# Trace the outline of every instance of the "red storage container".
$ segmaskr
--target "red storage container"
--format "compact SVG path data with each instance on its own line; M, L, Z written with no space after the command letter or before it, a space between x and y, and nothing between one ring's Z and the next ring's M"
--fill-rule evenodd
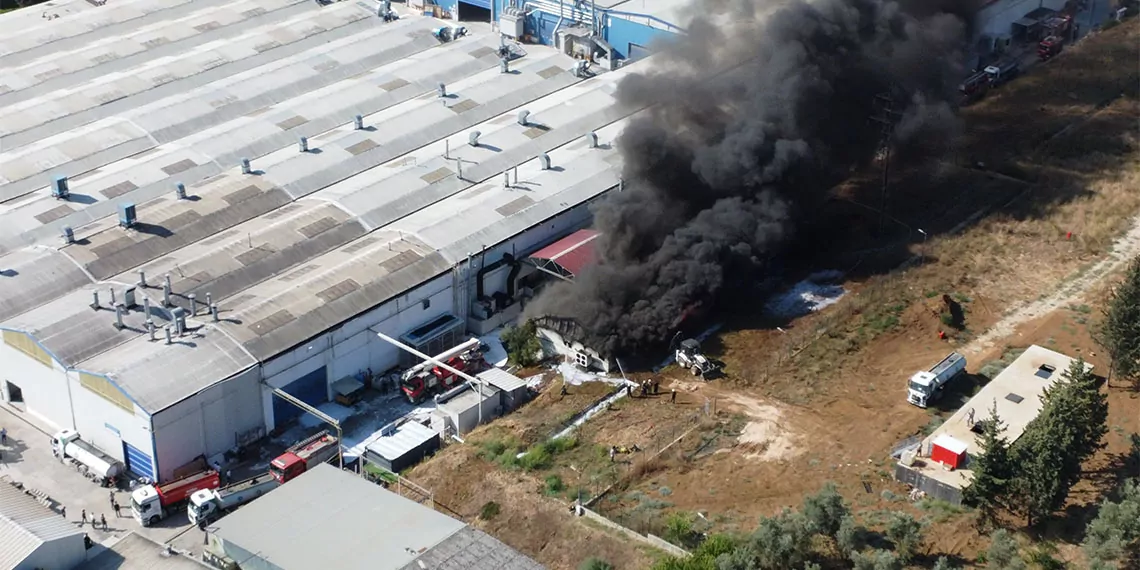
M930 457L932 461L940 463L952 469L957 469L965 466L967 455L966 451L967 449L967 444L947 435L942 435L933 440Z

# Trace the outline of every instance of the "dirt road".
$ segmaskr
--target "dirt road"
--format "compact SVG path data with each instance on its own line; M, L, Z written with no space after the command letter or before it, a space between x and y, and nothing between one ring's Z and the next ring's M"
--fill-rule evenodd
M1140 216L1137 216L1127 233L1115 241L1109 254L1071 281L1063 284L1056 292L1043 298L1027 303L1016 309L966 346L963 351L967 357L977 355L994 347L996 343L1010 337L1019 325L1045 315L1057 309L1077 302L1095 285L1107 276L1124 266L1131 260L1140 255Z

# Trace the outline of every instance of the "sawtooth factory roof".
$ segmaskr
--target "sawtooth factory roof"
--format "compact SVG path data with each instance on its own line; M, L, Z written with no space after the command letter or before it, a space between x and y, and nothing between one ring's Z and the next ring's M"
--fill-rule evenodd
M0 329L26 333L66 367L108 376L151 414L234 374L267 360L439 275L474 251L510 238L617 186L621 163L614 142L635 110L617 105L614 92L626 69L583 80L569 73L574 61L549 47L516 45L508 74L499 69L497 36L478 24L456 41L441 44L430 32L444 22L414 14L384 24L370 2L342 2L323 7L299 0L133 0L97 8L84 0L56 1L43 5L53 19L24 9L0 16ZM162 279L172 280L172 304L189 310L191 293L197 297L198 314L189 316L187 336L166 345L162 328L172 321L171 308L163 306ZM109 293L140 283L140 269L146 279L118 329ZM129 229L119 227L117 211L123 203L135 204L139 221ZM70 199L52 197L52 179L68 175ZM207 296L220 308L217 322L204 310ZM66 245L60 237L65 226L73 229L75 241ZM148 316L159 329L154 341L146 329ZM297 150L300 136L307 137L309 152ZM250 159L252 173L242 174L241 159ZM177 183L185 185L185 200L174 195ZM150 315L143 315L143 296L150 300ZM96 291L102 307L91 307Z

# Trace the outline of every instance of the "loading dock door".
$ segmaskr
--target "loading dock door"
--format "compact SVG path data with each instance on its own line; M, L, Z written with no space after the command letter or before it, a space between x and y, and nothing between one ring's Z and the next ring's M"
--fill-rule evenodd
M327 401L327 367L322 367L281 388L283 391L312 406L317 406ZM275 426L279 427L287 422L300 416L303 412L300 408L281 398L275 396L273 405Z
M460 2L474 6L480 7L491 11L491 0L458 0Z
M126 466L128 471L147 478L153 481L158 481L156 480L152 458L137 448L124 441L123 442L124 457L126 458Z

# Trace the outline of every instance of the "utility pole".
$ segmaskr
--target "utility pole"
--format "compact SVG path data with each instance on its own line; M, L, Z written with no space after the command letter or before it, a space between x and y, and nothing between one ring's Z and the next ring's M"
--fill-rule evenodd
M873 103L874 113L869 119L881 126L879 145L876 155L881 165L882 178L881 185L880 216L877 232L881 235L888 216L890 164L890 154L895 124L902 113L894 109L892 93L888 91L875 95Z

